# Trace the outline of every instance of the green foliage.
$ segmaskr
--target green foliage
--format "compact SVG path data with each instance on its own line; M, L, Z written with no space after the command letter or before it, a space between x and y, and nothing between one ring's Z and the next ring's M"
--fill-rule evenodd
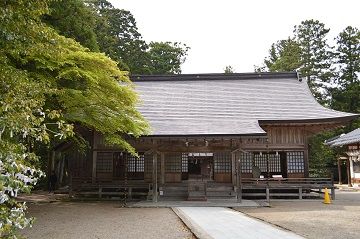
M336 38L337 43L336 56L337 60L335 61L339 64L340 68L339 76L335 82L337 84L342 88L345 88L354 83L359 83L359 77L358 73L360 72L360 33L358 29L350 26L347 26Z
M115 8L110 3L105 0L90 0L86 2L97 14L96 32L99 46L101 51L117 62L120 69L129 71L133 74L174 74L181 73L181 65L185 60L189 48L184 44L177 42L152 42L148 44L144 41L137 27L135 17L128 11Z
M332 48L327 43L326 39L329 29L325 28L325 25L316 20L305 20L294 27L294 36L290 37L286 40L281 40L273 44L272 45L269 51L269 56L265 58L263 67L257 67L254 71L299 71L302 76L306 78L312 92L319 102L323 103L327 103L328 97L328 85L334 78L335 74L333 64L333 55Z
M332 103L331 105L333 109L349 112L360 113L360 81L359 77L360 67L360 33L358 29L349 26L341 32L336 38L337 43L336 56L336 62L339 66L339 71L335 80L335 87L331 89L332 97ZM349 131L354 129L360 127L360 120L353 122L347 130Z
M83 0L57 0L51 2L49 7L51 12L43 17L44 22L50 25L57 30L59 34L74 39L82 45L88 48L93 51L99 51L99 47L97 41L95 31L97 18L95 13L88 7L84 4Z
M269 51L269 57L265 58L264 62L266 66L269 70L271 72L294 71L298 70L301 65L301 58L300 60L301 50L299 44L294 40L289 38L286 40L281 40L276 43L272 44L272 45Z
M301 22L301 24L294 27L295 38L301 50L300 55L301 63L300 72L303 77L306 77L311 90L315 97L320 101L324 101L327 88L326 83L330 83L330 81L334 76L334 68L332 68L332 60L333 56L331 47L327 43L326 37L330 29L325 28L324 24L316 20L306 20Z
M323 24L316 20L307 20L302 22L294 28L294 36L286 40L282 40L272 45L269 51L269 56L265 58L263 66L256 67L254 71L290 71L299 70L302 76L306 78L311 90L319 102L325 104L333 109L347 112L360 113L360 84L359 80L360 56L359 30L350 26L343 30L336 39L337 46L335 50L327 44L326 37L329 31ZM331 149L323 144L325 140L340 134L348 132L355 128L360 127L360 120L353 122L347 127L316 135L310 139L309 145L310 149L310 173L314 176L329 176L327 169L335 163L336 156L342 152L337 149Z
M31 224L32 220L25 217L26 205L15 201L19 192L29 192L42 173L36 168L38 162L37 145L48 144L56 138L60 140L73 136L73 124L80 125L100 132L106 135L107 142L118 146L135 154L134 150L123 138L124 133L136 137L147 132L148 125L135 108L137 97L125 72L119 70L116 63L103 54L91 52L73 40L60 36L57 32L41 22L42 15L48 13L47 1L41 0L30 1L0 1L0 213L0 238L16 238L16 230Z
M135 19L132 14L128 11L115 8L108 2L103 0L88 1L88 3L97 14L96 33L100 50L114 60L118 62L120 68L126 70L130 71L135 74L140 74L149 73L148 66L148 59L145 53L148 48L148 46L142 37L137 28Z
M309 173L311 177L330 177L333 169L336 167L336 160L337 155L340 151L337 149L333 149L324 144L325 140L334 137L339 134L342 130L336 130L316 135L310 138L309 143Z
M230 65L229 65L225 67L224 72L225 74L229 74L234 73L234 70L232 66Z
M126 74L118 69L115 63L103 54L91 52L74 41L59 35L54 31L38 21L38 29L34 29L34 32L45 32L46 35L33 43L25 49L26 54L14 55L10 58L8 64L16 64L18 69L27 72L32 80L44 84L48 88L45 93L45 106L51 109L55 108L60 109L66 121L82 125L106 134L110 134L112 138L118 138L116 142L123 142L121 146L127 145L122 139L121 134L130 134L136 137L142 134L146 131L147 124L135 108L137 101L136 93L133 91L133 87ZM21 33L26 36L34 33L32 32ZM126 147L127 150L133 151L132 147Z
M173 43L171 42L152 42L149 44L149 48L148 53L150 61L149 67L149 71L153 74L176 74L181 73L181 64L185 61L188 49L190 48L185 45L178 42Z

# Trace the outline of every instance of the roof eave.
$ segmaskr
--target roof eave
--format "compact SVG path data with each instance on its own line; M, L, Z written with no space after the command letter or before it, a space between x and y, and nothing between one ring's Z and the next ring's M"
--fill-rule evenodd
M178 134L158 135L144 135L140 137L151 138L200 138L198 137L205 138L243 138L241 137L248 138L254 137L257 138L266 138L267 136L266 131L265 133L261 133L241 134Z
M309 119L289 120L259 120L259 124L261 125L266 124L305 124L324 123L345 123L353 120L359 117L360 115L356 114L353 115L340 117L327 118L313 119Z

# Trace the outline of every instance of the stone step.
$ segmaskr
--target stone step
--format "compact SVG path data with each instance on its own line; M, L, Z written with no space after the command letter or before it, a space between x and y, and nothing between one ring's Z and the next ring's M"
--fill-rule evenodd
M222 191L220 192L216 191L212 192L207 191L206 195L209 196L235 196L236 194L236 192L232 191Z
M176 191L178 192L174 191L171 192L167 191L163 191L163 195L161 196L187 196L188 194L188 193L186 190L185 192L181 191Z
M187 194L186 196L180 197L181 196L174 197L164 196L166 197L162 196L158 199L161 201L183 201L187 200Z
M232 187L221 187L217 188L213 187L207 187L207 191L234 191L234 188Z
M205 191L189 191L188 193L189 197L190 195L193 196L191 195L200 196L204 195L205 197L206 193L205 195Z
M207 197L205 196L191 196L189 195L187 199L189 201L207 201Z

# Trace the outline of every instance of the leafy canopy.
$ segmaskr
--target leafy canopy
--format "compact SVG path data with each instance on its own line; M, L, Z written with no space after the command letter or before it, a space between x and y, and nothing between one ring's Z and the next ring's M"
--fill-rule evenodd
M61 139L74 136L73 125L81 125L105 134L108 143L116 145L135 154L133 149L123 138L124 133L136 137L147 132L148 126L146 122L135 108L138 101L132 85L127 76L127 72L120 71L114 61L100 53L91 52L73 40L60 35L41 21L42 16L48 13L48 2L43 0L20 1L0 1L0 8L0 238L16 238L16 229L23 228L31 224L32 220L25 217L26 204L16 202L16 198L19 192L29 192L42 173L36 168L38 159L35 145L51 143L56 138Z

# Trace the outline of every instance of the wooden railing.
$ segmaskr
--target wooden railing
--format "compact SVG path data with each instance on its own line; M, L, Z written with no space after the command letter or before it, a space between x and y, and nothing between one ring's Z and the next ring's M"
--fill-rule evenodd
M287 192L277 193L272 193L272 191L276 191L278 189L283 189L283 191L289 190L294 191L296 188L297 192L296 194L299 199L303 199L304 193L310 192L314 192L322 194L324 189L326 188L330 190L332 199L335 199L335 189L333 180L330 178L255 178L246 178L241 180L241 192L246 189L251 190L262 189L266 192L260 193L258 192L254 193L250 193L246 194L242 193L241 196L256 196L256 195L260 196L265 195L268 202L272 195L283 196L294 196L293 192L285 193Z
M70 196L77 195L97 195L99 199L106 195L111 196L124 196L125 198L132 199L133 196L148 196L149 192L151 192L152 188L152 183L148 183L143 181L133 180L128 180L126 181L122 180L118 180L110 181L106 180L98 179L93 183L90 177L79 177L75 178L72 178L70 185L70 189L69 194Z

